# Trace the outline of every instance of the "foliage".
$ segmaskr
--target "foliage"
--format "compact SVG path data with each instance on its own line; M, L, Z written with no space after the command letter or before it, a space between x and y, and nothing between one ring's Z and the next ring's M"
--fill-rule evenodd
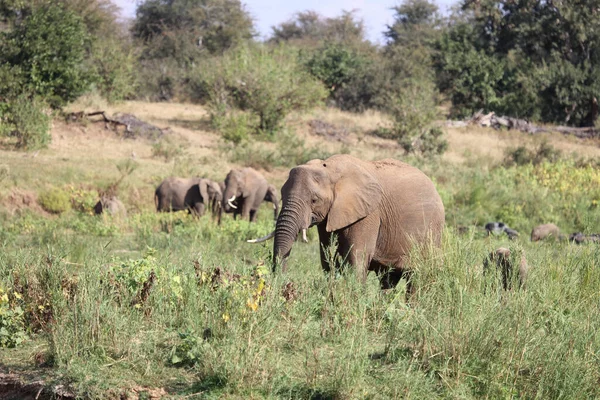
M11 31L1 34L0 47L0 59L1 63L20 69L26 90L43 97L53 106L59 106L74 99L87 90L91 78L89 72L84 68L83 63L87 43L89 38L82 19L64 6L54 3L48 3L33 10L26 18Z
M343 11L340 16L332 18L326 18L313 11L297 12L293 18L276 26L272 27L272 35L269 41L276 43L289 42L306 47L314 46L324 42L329 43L342 44L359 43L365 41L365 36L364 21L355 18L354 11Z
M362 64L366 63L366 59L360 54L345 46L338 44L326 43L313 51L311 55L306 61L306 66L309 72L323 83L330 91L332 96L335 97L334 93L342 89L363 66Z
M9 298L9 292L8 292L0 286L0 348L11 347L15 347L19 345L26 339L24 313L21 307L18 303L22 297L19 293L15 292L11 294L12 302Z
M40 193L38 197L38 203L47 211L54 214L60 214L67 211L71 209L71 201L69 193L65 190L58 187L54 187Z
M234 49L215 59L210 60L202 68L205 74L201 76L205 90L209 97L209 103L213 117L227 114L232 107L247 111L258 118L257 133L272 135L280 128L286 115L293 110L301 110L316 106L325 96L325 89L300 67L296 51L283 46L270 49L264 46L248 46Z
M527 2L515 2L503 0L488 0L480 2L466 0L461 3L461 10L439 43L436 66L440 88L452 99L454 115L463 116L479 109L504 113L511 116L551 122L593 126L598 114L596 94L600 84L596 65L600 54L594 44L598 41L600 18L597 14L589 12L587 6L567 2L558 4L543 2L533 7Z
M73 185L69 185L67 189L69 193L70 197L71 207L72 209L85 214L93 215L94 211L94 207L98 200L98 194L97 190L91 190L80 187Z
M185 153L185 148L182 144L178 143L172 138L168 136L163 136L156 141L152 146L152 157L157 158L163 158L166 163L184 155Z
M275 149L262 142L251 141L245 142L237 146L227 146L223 148L223 152L227 155L229 161L258 169L270 170L275 167L293 167L304 163L312 159L325 159L333 155L318 146L308 146L303 139L289 132L284 132L277 137Z
M377 133L381 136L396 139L403 148L407 154L414 153L428 157L443 154L449 145L443 136L444 132L433 124L438 114L435 101L435 89L429 80L415 77L404 82L398 95L390 99L387 107L393 118L393 124L391 128L380 129Z
M248 141L251 135L256 132L256 119L247 113L237 113L221 114L217 113L213 115L212 121L213 127L220 132L223 139L236 145Z
M135 21L132 30L133 36L143 41L145 45L143 57L149 59L174 58L180 65L188 65L198 60L201 55L207 51L211 54L219 54L248 40L254 36L252 19L239 0L199 0L195 1L183 0L145 0L137 8Z
M508 166L517 165L525 165L530 163L536 165L545 162L550 162L550 163L558 161L561 157L561 152L555 148L546 141L542 141L537 148L533 151L528 150L525 146L520 146L516 148L510 148L505 151L504 165Z
M128 47L124 44L125 40L121 38L98 38L92 43L88 62L96 86L104 98L110 102L127 99L133 97L136 93L135 83L137 76L137 71L136 58L133 49Z
M37 97L31 98L25 95L21 95L7 104L4 112L2 112L2 103L0 103L0 135L16 138L16 147L30 150L35 149L46 148L51 141L51 137L49 133L51 118L47 113L47 106Z

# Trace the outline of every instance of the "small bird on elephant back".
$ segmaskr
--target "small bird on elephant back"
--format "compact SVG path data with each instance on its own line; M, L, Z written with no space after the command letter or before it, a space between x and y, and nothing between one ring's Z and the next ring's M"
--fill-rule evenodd
M285 272L293 243L299 231L316 225L319 234L321 265L325 271L341 267L338 262L331 266L326 250L337 236L337 254L355 269L359 279L365 283L369 270L378 273L382 289L394 287L402 277L409 278L411 270L410 254L416 246L427 255L432 248L440 247L445 216L443 203L432 181L419 169L394 159L387 159L376 161L364 161L349 155L336 155L324 160L312 160L291 170L282 190L282 209L278 218L275 231L259 241L274 237L273 258L273 269L280 265ZM407 292L411 291L410 279Z

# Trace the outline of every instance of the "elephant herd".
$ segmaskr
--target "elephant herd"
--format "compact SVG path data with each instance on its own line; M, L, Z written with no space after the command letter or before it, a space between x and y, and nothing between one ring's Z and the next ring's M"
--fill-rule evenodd
M196 216L202 216L208 209L220 224L222 212L233 214L235 220L240 214L242 219L246 219L252 222L256 221L258 209L263 201L273 202L274 218L277 218L279 207L279 198L275 186L268 183L264 176L254 169L249 167L241 169L232 169L227 175L224 182L218 182L205 178L189 178L169 177L162 181L155 191L154 201L158 212L182 211L186 210Z
M167 178L155 190L155 201L157 212L184 210L201 217L208 209L220 224L222 211L255 222L262 201L272 202L277 226L272 233L262 238L248 241L256 243L274 239L272 266L274 272L279 267L285 272L293 244L299 234L316 225L318 233L321 264L324 271L339 270L344 263L353 268L360 281L365 282L369 271L374 271L378 276L382 289L392 288L403 278L410 278L410 258L416 254L431 256L440 247L445 221L444 205L431 179L415 167L394 159L364 161L349 155L336 155L324 160L313 160L291 169L281 191L282 206L280 213L278 190L253 168L232 169L222 183L203 178ZM510 249L500 248L486 256L484 263L484 273L488 273L493 265L502 272L503 288L509 290L513 267L510 261ZM511 239L519 234L502 223L488 223L485 228L490 233L507 233ZM547 225L532 232L532 240L561 234L555 226ZM528 267L523 255L518 270L520 285L524 283ZM333 243L337 246L333 255L328 250ZM407 295L412 290L408 280Z

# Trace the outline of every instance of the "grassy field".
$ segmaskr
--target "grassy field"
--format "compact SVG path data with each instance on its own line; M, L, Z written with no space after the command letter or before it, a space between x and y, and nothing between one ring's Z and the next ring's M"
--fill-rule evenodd
M254 145L252 153L229 148L209 128L207 113L199 105L132 103L110 106L89 99L72 107L131 113L158 126L172 128L168 140L125 140L97 124L68 124L55 119L50 149L31 154L0 149L0 346L0 372L20 374L25 382L43 378L49 385L63 384L82 398L198 398L310 398L314 399L461 398L468 399L491 398L587 399L600 397L600 248L592 244L578 246L565 242L530 243L529 231L540 223L555 222L566 234L577 231L592 233L600 228L600 172L593 161L600 155L598 143L548 135L542 138L477 128L449 130L450 151L436 161L407 158L395 143L368 134L387 121L379 114L352 115L326 109L288 118L288 139ZM203 176L221 180L233 165L261 165L268 180L281 187L289 168L279 152L292 159L347 152L365 159L402 158L420 167L434 179L446 207L447 226L441 257L428 261L414 260L416 295L407 305L404 282L394 291L382 294L372 273L364 287L349 273L327 277L320 269L316 232L309 231L310 244L295 243L287 275L270 273L271 244L251 245L244 240L268 233L275 226L266 203L255 225L225 217L220 228L207 215L198 221L184 214L155 214L152 195L155 187L166 175ZM516 254L525 253L531 269L526 289L506 293L482 274L483 257L498 246L507 246ZM504 149L522 145L535 149L543 139L564 153L559 161L503 168ZM128 209L127 218L96 217L88 211L99 191L122 177L118 192ZM348 128L344 139L330 141L310 133L307 123L314 118ZM59 188L74 208L55 216L39 206L40 197ZM515 242L504 236L485 237L482 226L487 221L504 221L521 233Z

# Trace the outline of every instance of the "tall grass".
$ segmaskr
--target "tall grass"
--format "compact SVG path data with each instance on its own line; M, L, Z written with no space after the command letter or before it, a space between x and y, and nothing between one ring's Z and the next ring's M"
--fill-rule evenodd
M185 215L141 213L125 221L62 216L41 224L31 222L31 230L23 237L15 226L8 226L0 253L0 285L11 293L19 292L28 315L29 339L18 351L28 353L27 360L43 358L82 395L98 399L131 387L162 387L175 397L202 393L202 397L347 398L593 398L600 395L598 361L600 317L597 305L600 298L599 250L592 246L530 244L524 241L509 246L524 248L531 270L526 290L503 293L499 286L485 291L481 264L486 253L504 243L499 239L478 239L477 235L459 236L447 229L441 259L414 261L416 292L409 305L405 302L404 285L388 293L382 293L374 276L370 275L366 287L358 283L352 273L328 276L320 270L317 243L294 245L288 275L266 273L262 279L255 272L269 270L270 246L244 244L244 239L270 231L272 223L266 210L255 225L226 218L221 228L207 218L196 220ZM138 297L151 270L157 275L146 300L140 304ZM0 352L1 362L10 367L16 350L5 349ZM82 221L83 228L74 228L73 219ZM267 285L257 296L260 281ZM214 278L217 267L222 271L221 278Z

